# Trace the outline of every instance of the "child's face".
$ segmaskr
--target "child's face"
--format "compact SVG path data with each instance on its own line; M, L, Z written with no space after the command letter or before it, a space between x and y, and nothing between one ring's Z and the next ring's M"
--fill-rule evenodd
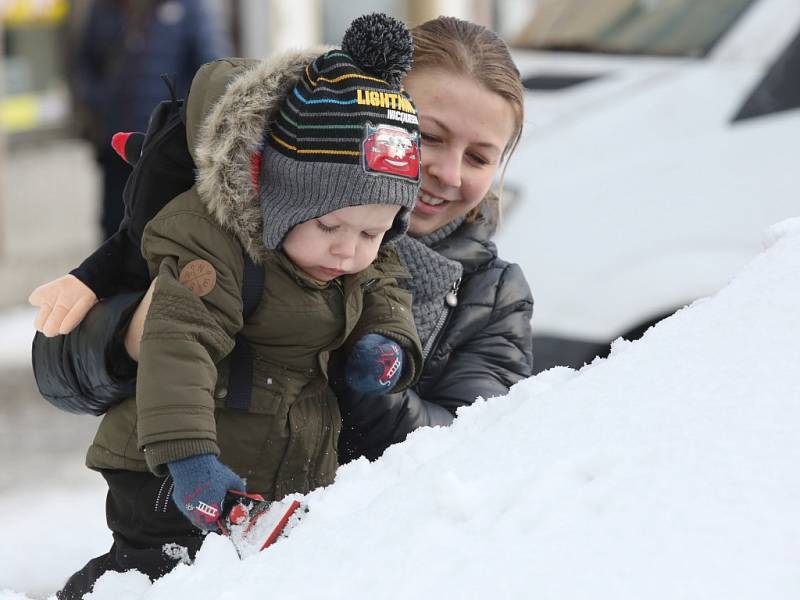
M342 275L360 272L374 261L384 235L391 227L400 207L391 205L374 204L349 207L343 208L297 225L290 230L283 242L283 250L293 263L316 280L326 282Z

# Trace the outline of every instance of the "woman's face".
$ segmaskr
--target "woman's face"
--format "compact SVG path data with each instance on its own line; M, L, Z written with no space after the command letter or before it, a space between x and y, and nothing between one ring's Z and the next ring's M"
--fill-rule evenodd
M409 234L415 237L427 235L455 219L465 215L480 202L488 190L498 169L503 151L515 130L514 115L510 104L500 96L488 90L472 78L440 69L423 67L411 71L403 83L412 97L418 111L422 142L422 164L421 189L410 221Z

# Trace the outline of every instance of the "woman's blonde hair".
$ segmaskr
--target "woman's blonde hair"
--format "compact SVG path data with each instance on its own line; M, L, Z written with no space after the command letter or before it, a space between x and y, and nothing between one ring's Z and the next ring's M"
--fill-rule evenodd
M437 68L469 76L490 91L503 97L513 110L515 129L502 155L503 166L500 179L501 190L508 160L518 145L522 133L524 114L523 88L518 70L512 59L507 45L495 32L481 25L453 17L441 16L421 24L411 30L415 48L413 69ZM488 203L494 221L497 217L499 208L497 198L490 194L482 202L467 214L467 221L474 221Z

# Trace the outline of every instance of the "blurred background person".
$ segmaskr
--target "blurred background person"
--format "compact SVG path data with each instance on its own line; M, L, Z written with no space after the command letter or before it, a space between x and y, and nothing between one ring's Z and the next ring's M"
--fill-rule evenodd
M88 10L83 27L79 30L73 68L76 109L81 119L82 134L93 144L97 161L102 173L102 200L101 223L103 238L107 238L116 231L123 216L122 192L131 167L118 157L110 145L111 136L118 131L145 131L151 111L158 102L169 98L169 91L160 76L165 73L174 79L178 97L184 96L196 70L204 63L233 54L233 48L222 20L205 0L94 0Z

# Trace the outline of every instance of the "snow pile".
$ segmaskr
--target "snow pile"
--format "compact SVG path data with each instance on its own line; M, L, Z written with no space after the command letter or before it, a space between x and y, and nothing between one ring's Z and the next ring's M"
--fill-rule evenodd
M766 239L771 246L716 296L693 304L649 331L639 343L616 342L611 356L579 371L553 369L518 385L508 395L464 409L452 428L421 430L373 464L362 460L341 469L333 486L307 496L311 511L290 537L264 552L241 562L226 539L211 535L192 566L182 566L152 585L136 573L105 575L90 600L271 597L282 598L461 598L614 599L795 599L800 597L800 469L800 435L800 381L796 365L800 364L800 218L773 227ZM32 530L29 539L5 542L26 546L44 565L61 559L50 556L43 536ZM2 600L24 598L8 591Z

